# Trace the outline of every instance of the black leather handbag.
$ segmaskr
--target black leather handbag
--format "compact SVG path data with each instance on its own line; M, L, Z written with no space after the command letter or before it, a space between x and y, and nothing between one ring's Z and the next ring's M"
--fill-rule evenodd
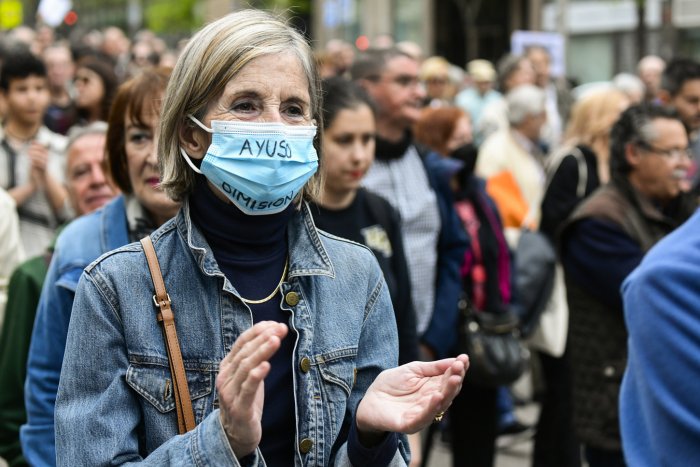
M510 311L496 313L476 310L466 297L461 297L459 304L460 313L459 332L459 343L460 351L469 355L470 365L466 378L474 383L485 386L492 387L511 384L517 380L523 373L529 363L529 350L521 343L517 316Z

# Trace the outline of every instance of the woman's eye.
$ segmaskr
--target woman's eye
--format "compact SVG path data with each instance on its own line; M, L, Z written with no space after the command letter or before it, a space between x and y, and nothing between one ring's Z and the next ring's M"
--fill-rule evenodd
M251 112L255 110L255 107L253 103L249 102L241 102L234 104L233 109L234 110L240 112Z
M347 145L351 144L353 140L353 136L351 135L341 135L335 138L335 142L339 145Z
M148 134L144 133L134 133L129 136L129 142L133 143L134 144L143 144L149 141L150 140L150 136Z
M286 112L290 115L296 117L300 117L304 116L304 112L302 108L300 106L294 105L290 105L292 106L287 107Z

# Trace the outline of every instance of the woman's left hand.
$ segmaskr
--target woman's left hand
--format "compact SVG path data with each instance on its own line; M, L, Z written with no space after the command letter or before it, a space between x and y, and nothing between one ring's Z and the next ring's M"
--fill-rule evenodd
M413 362L381 372L368 389L356 411L356 423L361 439L379 438L385 432L415 433L431 423L438 414L447 410L461 388L463 380L469 365L468 357L462 353L459 357L430 362Z

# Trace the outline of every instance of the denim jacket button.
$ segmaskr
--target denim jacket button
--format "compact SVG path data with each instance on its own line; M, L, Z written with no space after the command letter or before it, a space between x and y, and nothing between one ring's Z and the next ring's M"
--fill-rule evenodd
M312 448L313 444L313 441L309 438L305 438L300 442L299 447L301 453L304 454L308 453Z
M299 295L295 292L291 291L293 292L288 292L285 296L285 302L290 306L296 306L299 302Z
M308 373L311 367L311 362L309 358L307 357L303 357L300 362L300 368L303 373Z

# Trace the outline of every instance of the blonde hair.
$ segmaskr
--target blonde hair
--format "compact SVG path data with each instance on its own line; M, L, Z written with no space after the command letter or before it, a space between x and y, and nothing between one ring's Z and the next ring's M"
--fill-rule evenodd
M262 56L291 52L297 56L308 80L311 114L319 126L314 144L319 155L322 130L320 81L310 47L302 35L284 22L270 14L259 10L242 10L230 14L206 26L192 37L178 59L164 95L160 128L160 135L157 148L162 179L161 186L172 199L182 202L195 186L195 174L180 154L180 131L184 125L191 125L186 116L190 114L202 121L208 105L222 94L227 83L234 78L251 61ZM302 197L314 199L320 192L320 169L307 183L302 191Z
M426 59L422 64L420 68L419 77L423 82L434 77L443 77L449 80L449 75L450 63L444 58L440 56L433 56Z
M568 125L565 134L565 141L573 145L578 144L592 145L598 138L609 137L610 130L629 101L628 97L621 91L612 88L595 91L582 97L573 107Z

